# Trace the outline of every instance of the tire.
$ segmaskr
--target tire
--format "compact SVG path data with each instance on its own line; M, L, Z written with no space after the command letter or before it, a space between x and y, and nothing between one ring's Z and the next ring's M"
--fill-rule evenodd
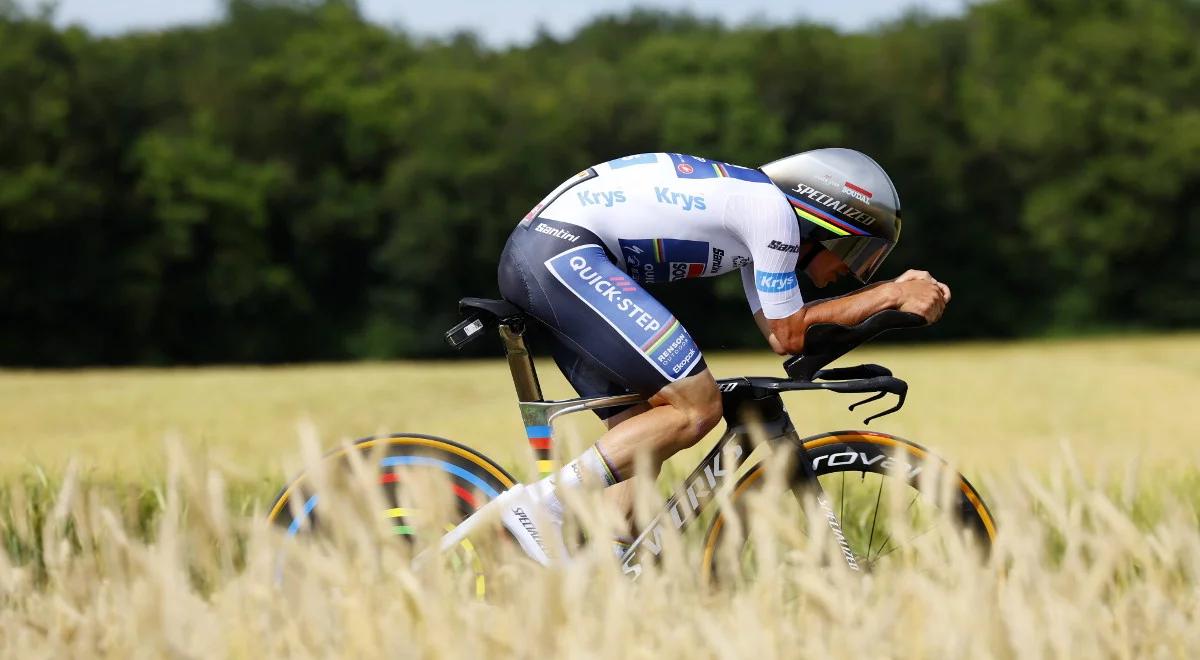
M958 530L967 532L986 552L995 538L995 523L989 510L976 490L964 476L950 470L947 463L918 444L888 434L860 431L836 431L800 440L835 511L841 508L839 517L858 564L871 568L883 556L893 552L887 548L890 539L884 539L874 556L880 500L887 485L904 486L920 495L921 474L933 466L952 481L945 512ZM741 478L730 495L731 506L717 512L705 535L700 573L708 579L720 579L717 553L722 544L740 541L727 538L733 525L727 523L729 510L744 514L750 493L762 490L766 483L767 464L759 463ZM864 552L861 536L853 533L853 519L863 519L859 506L851 504L856 510L846 511L845 504L853 499L845 494L847 478L866 483L868 473L873 483L880 483L873 519L869 515L871 530ZM804 494L802 487L787 490L789 496L799 501ZM922 507L929 505L931 500L921 497ZM740 542L744 552L747 546L744 535ZM906 512L919 500L915 495Z
M411 543L421 540L430 542L502 492L516 484L516 479L495 462L475 450L447 439L421 434L403 433L365 438L327 453L322 460L331 476L346 476L350 474L352 451L376 465L386 508L381 514L391 519L393 533ZM268 521L284 529L288 537L301 537L318 532L321 527L321 498L308 471L298 475L280 491L269 510ZM402 482L414 477L434 479L436 484L449 486L451 507L440 508L432 530L415 525L417 510L397 501ZM474 592L481 598L486 590L482 562L470 540L464 540L457 552L451 553L449 561L475 573Z

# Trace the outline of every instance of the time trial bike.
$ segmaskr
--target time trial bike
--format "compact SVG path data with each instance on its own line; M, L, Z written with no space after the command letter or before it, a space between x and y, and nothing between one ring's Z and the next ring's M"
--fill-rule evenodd
M685 532L699 520L706 521L699 570L706 578L719 574L718 548L751 546L749 526L731 523L756 491L764 490L774 461L786 460L786 493L827 524L833 550L855 572L875 569L880 560L926 536L936 526L967 534L986 551L995 537L995 524L989 509L971 483L925 447L890 434L861 430L839 430L800 438L783 403L781 393L801 391L872 394L849 409L895 394L896 404L865 419L864 423L901 410L909 386L883 366L872 364L832 368L827 365L883 332L926 325L919 315L886 309L853 326L818 324L807 329L803 353L784 362L785 377L748 376L718 379L727 429L690 474L675 489L658 516L645 525L620 557L622 572L637 580L648 563L664 560L663 531ZM395 534L414 542L419 534L445 533L518 481L502 466L465 444L416 432L367 437L327 453L323 461L336 472L356 459L378 473L384 511ZM519 412L541 475L555 471L553 422L567 414L643 402L638 394L545 401L526 338L532 320L505 300L465 298L458 303L465 319L445 334L449 344L458 349L494 328L500 335L517 396ZM288 536L302 536L320 528L322 494L307 470L283 487L269 511L270 520L284 528ZM437 524L416 524L419 512L403 489L404 483L427 484L431 474L443 484L453 505ZM487 588L485 559L467 536L453 550L455 562L474 573L475 592L482 596ZM756 447L765 443L771 450L755 453Z

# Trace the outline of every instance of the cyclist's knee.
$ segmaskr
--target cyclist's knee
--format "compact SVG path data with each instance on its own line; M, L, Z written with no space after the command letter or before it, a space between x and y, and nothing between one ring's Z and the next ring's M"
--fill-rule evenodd
M723 413L722 399L714 384L710 391L706 391L705 397L690 408L689 416L695 435L693 444L701 439L718 424L722 417Z
M704 438L706 434L714 428L722 417L722 401L714 385L711 394L705 391L704 396L692 399L680 409L687 418L687 426L678 437L672 453L691 447Z
M671 448L672 453L692 446L704 437L721 419L723 412L720 394L709 371L705 370L699 374L689 377L665 387L651 399L652 405L671 405L683 415Z

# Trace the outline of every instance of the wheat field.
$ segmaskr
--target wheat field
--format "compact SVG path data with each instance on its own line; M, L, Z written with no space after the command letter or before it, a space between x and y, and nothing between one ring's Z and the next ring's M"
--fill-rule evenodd
M325 445L382 432L421 432L446 437L478 448L519 473L528 469L528 454L507 368L502 360L376 363L274 367L0 372L0 426L6 434L0 474L20 473L35 465L57 472L72 458L99 478L143 479L163 474L163 437L174 436L236 479L283 478L296 448L298 423L313 423ZM1171 467L1197 465L1200 447L1187 412L1195 405L1200 387L1200 334L1140 338L969 344L942 346L866 346L837 363L881 362L910 383L908 402L902 412L873 422L870 427L907 437L938 450L969 468L989 465L1043 467L1068 446L1089 469L1122 466L1133 460ZM862 428L863 413L846 411L854 395L795 393L784 397L801 435L832 429ZM780 360L768 352L711 354L706 357L715 376L783 376ZM587 414L563 419L564 438L589 444L602 428ZM574 396L551 362L539 362L539 374L548 398ZM694 452L676 462L694 464Z
M698 548L681 538L678 558L630 583L601 543L585 547L568 566L545 570L503 553L492 558L488 573L500 587L481 600L464 590L462 573L438 563L414 574L406 546L396 543L378 523L346 513L344 527L321 543L289 543L262 520L267 497L319 447L382 431L425 431L477 446L520 475L531 471L504 366L500 361L66 372L0 371L0 424L7 442L0 469L0 525L7 550L0 553L0 653L5 657L613 657L894 657L903 658L1196 657L1200 648L1200 449L1188 417L1200 380L1200 335L862 349L845 363L882 362L911 383L906 409L870 426L916 440L955 462L984 492L1000 525L993 551L983 558L969 542L937 553L912 553L865 577L838 567L816 529L809 538L767 501L751 507L757 577L709 585L695 575ZM849 396L808 392L788 396L788 407L801 432L862 427L860 411L846 412ZM781 375L778 360L766 355L720 354L708 356L716 376ZM599 433L596 421L580 416L560 429L568 444L583 445ZM587 500L581 523L598 537L608 515ZM548 394L568 395L551 365L540 365ZM675 462L675 472L689 468L704 443ZM286 548L289 578L279 581L279 558Z

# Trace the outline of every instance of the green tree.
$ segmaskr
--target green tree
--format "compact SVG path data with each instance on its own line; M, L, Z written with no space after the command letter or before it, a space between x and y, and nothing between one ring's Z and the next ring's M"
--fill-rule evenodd
M955 303L929 337L1005 336L1122 327L1196 327L1200 322L1200 108L1200 6L1193 0L999 0L971 5L961 17L937 18L915 13L855 34L807 23L732 28L690 15L640 11L598 18L565 39L543 34L526 46L490 50L469 34L429 40L368 23L348 0L228 0L225 18L213 24L104 38L53 26L50 13L31 14L0 0L0 363L30 365L333 359L443 354L439 329L454 323L459 296L495 294L495 263L510 229L550 188L587 165L632 153L680 150L751 166L809 148L842 144L872 154L894 177L904 205L904 239L882 275L925 267L955 286ZM735 277L656 289L706 347L761 346Z

